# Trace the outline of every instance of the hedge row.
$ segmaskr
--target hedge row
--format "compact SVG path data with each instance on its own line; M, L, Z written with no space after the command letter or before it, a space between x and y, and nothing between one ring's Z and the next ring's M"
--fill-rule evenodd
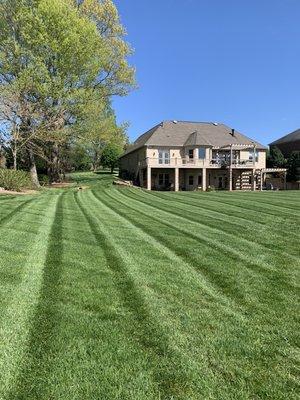
M20 191L23 189L28 189L32 188L32 185L29 173L21 170L17 171L9 169L1 169L0 167L0 188L4 188L5 190L9 190Z

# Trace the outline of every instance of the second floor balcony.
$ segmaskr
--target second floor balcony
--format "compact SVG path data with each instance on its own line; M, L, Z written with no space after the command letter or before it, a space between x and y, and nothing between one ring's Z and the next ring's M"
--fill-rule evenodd
M210 160L185 157L184 158L178 157L163 158L155 157L148 157L143 160L139 161L139 166L142 168L149 166L153 168L173 168L177 167L188 168L229 168L231 164L233 168L255 168L255 160L251 159L244 159L234 158L230 164L230 159L223 157L219 157L208 159Z

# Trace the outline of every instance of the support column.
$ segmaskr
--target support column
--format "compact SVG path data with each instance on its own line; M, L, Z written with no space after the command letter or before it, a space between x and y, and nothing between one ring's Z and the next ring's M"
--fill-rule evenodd
M229 172L229 191L232 191L232 183L233 179L232 176L233 174L232 175L233 170L232 172L232 168L230 165Z
M230 145L230 159L229 174L229 191L232 191L232 160L233 156L232 145Z
M206 168L203 168L202 171L202 191L206 191Z
M151 167L147 166L147 190L151 190Z
M174 190L175 192L179 190L179 168L177 167L175 167L175 181Z
M256 170L254 168L252 171L252 190L255 191L256 189L256 183L255 174Z
M264 190L263 189L263 173L264 172L260 171L260 191Z
M287 188L286 180L287 174L286 170L284 173L284 190L288 189Z

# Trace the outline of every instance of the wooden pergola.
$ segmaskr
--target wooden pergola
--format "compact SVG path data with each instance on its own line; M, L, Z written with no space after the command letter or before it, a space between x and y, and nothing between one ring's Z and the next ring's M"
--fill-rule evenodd
M285 168L265 168L260 170L260 189L262 192L263 188L263 183L265 182L266 174L271 173L283 173L284 183L284 189L286 189L286 181L287 169Z

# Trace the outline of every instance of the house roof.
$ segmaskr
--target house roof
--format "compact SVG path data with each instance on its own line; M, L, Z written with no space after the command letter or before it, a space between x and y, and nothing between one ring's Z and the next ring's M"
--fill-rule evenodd
M171 121L163 121L139 137L134 143L124 154L125 155L144 146L175 146L175 147L200 145L201 146L220 147L232 145L254 145L260 149L266 149L266 147L235 130L232 136L232 129L224 124L208 122Z
M269 144L271 145L275 145L283 143L295 142L300 140L300 129L298 129L286 135L271 143Z

